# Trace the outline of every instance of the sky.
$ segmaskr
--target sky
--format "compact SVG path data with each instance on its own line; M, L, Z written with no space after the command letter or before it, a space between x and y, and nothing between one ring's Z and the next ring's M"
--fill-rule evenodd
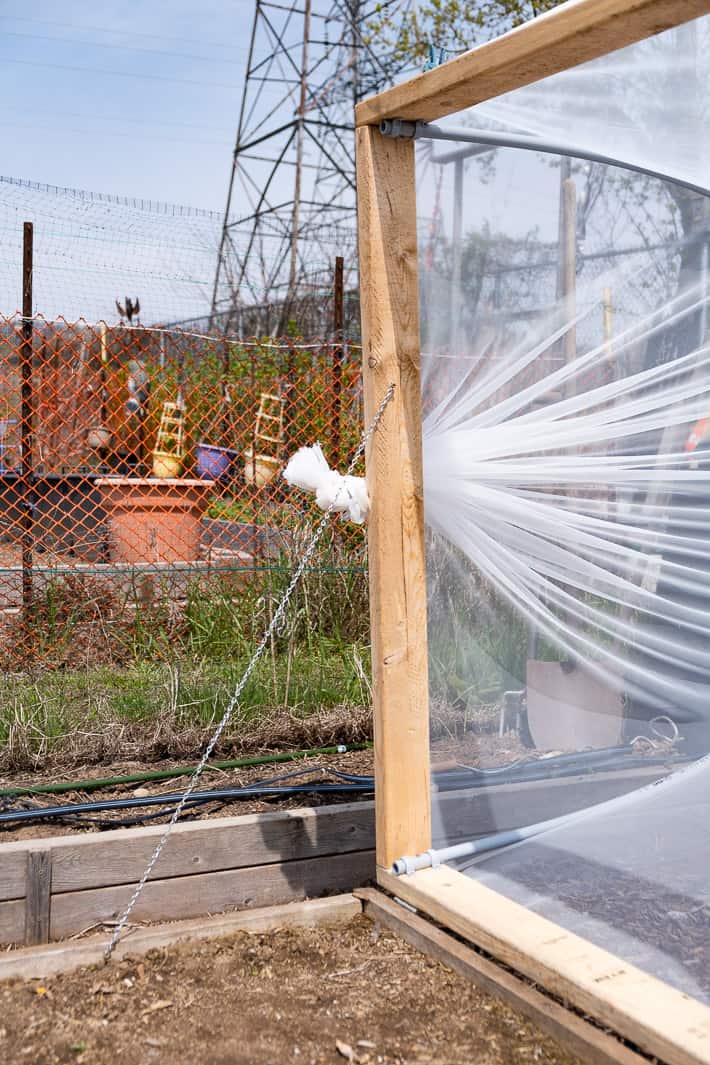
M0 0L0 128L2 135L0 175L124 196L137 196L220 211L224 209L254 5L251 0L123 0L119 3L106 0Z

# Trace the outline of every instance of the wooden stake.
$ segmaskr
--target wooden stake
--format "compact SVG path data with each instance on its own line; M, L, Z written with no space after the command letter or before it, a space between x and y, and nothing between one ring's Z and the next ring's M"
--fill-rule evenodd
M373 128L358 129L356 144L360 253L365 423L369 423L391 382L395 384L394 395L367 450L367 473L371 510L368 528L375 748L377 861L386 868L401 855L428 849L431 844L430 778L428 728L426 597L421 440L421 410L414 149L413 142L384 138Z
M573 178L569 177L562 182L562 294L565 306L565 322L573 323L576 313L576 214L577 210L576 193L576 184ZM564 352L565 362L569 364L575 360L577 351L576 334L576 326L571 324L564 337ZM571 382L568 391L575 391L576 382Z
M51 888L52 867L50 850L32 850L27 853L26 872L25 944L30 945L48 943L50 934Z

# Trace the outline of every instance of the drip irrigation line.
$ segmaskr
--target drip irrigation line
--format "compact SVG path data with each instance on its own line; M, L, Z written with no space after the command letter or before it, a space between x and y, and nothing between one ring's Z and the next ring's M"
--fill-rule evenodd
M103 790L107 788L175 778L193 773L196 765L176 767L172 769L140 772L128 775L73 781L65 781L42 785L0 789L0 798L30 796L37 794L57 794ZM323 755L339 754L354 751L366 750L372 747L372 742L350 744L341 744L240 759L212 762L205 767L206 771L234 769L292 761Z
M669 764L668 756L659 755L654 757L646 756L610 758L587 765L577 763L556 767L547 765L546 760L535 764L539 768L498 775L493 780L479 774L450 770L435 777L436 789L439 793L454 790L476 790L498 785L519 784L550 780L556 780L572 776L591 776L613 770L630 770L653 766L661 766Z
M117 798L47 807L30 806L26 801L22 807L0 811L0 826L31 822L58 821L99 824L104 827L118 827L146 822L175 814L176 810L191 812L208 804L222 804L259 798L287 798L305 794L324 795L374 792L374 777L366 774L354 774L319 766L297 770L243 786L197 791ZM495 784L521 784L581 775L591 775L605 771L622 768L628 770L668 764L668 753L654 756L633 756L631 747L618 747L558 756L554 759L537 759L515 765L495 777ZM463 767L434 772L435 792L442 793L458 790L476 790L489 786L491 780L477 767ZM139 810L161 806L159 811L125 820L98 819L92 815L127 810ZM299 784L285 783L313 773L326 774L337 782L309 781Z
M0 824L18 824L36 821L61 820L106 812L169 806L174 810L179 808L183 810L208 803L221 803L267 797L283 799L305 794L327 795L337 793L371 793L374 789L374 778L364 778L359 782L352 780L344 780L334 783L313 782L288 785L259 784L242 787L194 791L185 799L185 793L101 800L42 808L20 809L0 813ZM167 816L168 812L164 810L157 816Z

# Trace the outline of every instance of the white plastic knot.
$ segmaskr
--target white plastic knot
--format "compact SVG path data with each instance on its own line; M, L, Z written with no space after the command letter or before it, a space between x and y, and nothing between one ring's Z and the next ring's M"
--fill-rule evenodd
M320 444L311 446L301 447L290 459L283 472L284 479L291 485L313 493L317 504L324 511L330 510L343 514L355 524L364 524L370 511L365 479L348 475L342 475L329 467Z

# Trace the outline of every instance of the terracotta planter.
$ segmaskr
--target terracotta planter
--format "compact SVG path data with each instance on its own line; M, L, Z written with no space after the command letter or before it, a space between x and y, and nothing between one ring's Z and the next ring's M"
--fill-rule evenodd
M201 519L207 507L208 495L214 485L213 481L164 478L100 478L95 483L101 494L109 531L109 548L111 561L132 563L147 562L190 562L198 559L201 530Z

